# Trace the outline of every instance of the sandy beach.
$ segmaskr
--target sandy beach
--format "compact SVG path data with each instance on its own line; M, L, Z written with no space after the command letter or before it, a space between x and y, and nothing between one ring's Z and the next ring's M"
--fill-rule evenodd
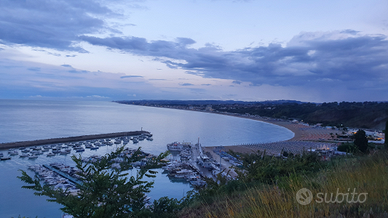
M224 146L224 151L231 150L235 152L246 153L256 153L257 150L264 151L271 154L278 154L283 150L295 153L299 153L304 149L322 147L327 146L331 146L336 143L331 142L332 137L331 134L333 135L341 133L341 132L337 130L329 129L322 127L314 127L299 123L286 121L267 118L247 117L243 116L231 115L233 116L250 119L256 120L269 123L287 128L294 133L294 137L286 141L277 142L269 143L262 143L247 145L242 145ZM215 155L212 151L215 147L206 147L204 150L209 152L213 155Z

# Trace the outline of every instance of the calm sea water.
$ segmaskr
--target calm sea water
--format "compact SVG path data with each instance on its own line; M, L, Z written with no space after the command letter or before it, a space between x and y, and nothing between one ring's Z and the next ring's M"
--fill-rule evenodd
M166 144L175 141L197 142L198 138L203 146L235 145L235 144L282 141L293 137L293 133L285 128L262 122L222 115L190 111L156 108L121 104L110 102L101 102L51 101L5 100L0 100L0 143L72 136L126 131L143 130L150 131L153 135L154 141L142 141L136 145L128 145L128 147L136 148L140 146L144 151L154 154L158 154L166 150ZM10 160L0 162L0 217L17 217L18 215L34 217L61 217L60 205L48 202L42 197L35 196L31 190L21 189L23 183L16 177L20 175L19 169L26 170L29 164L46 164L54 162L60 162L73 165L70 155L49 157L41 156L37 160L32 160L15 157ZM180 199L191 189L189 185L184 183L172 183L165 174L159 173L155 181L154 187L148 195L154 200L164 196L174 197ZM93 154L102 155L116 148L107 146L94 151L86 150L81 156L89 156Z

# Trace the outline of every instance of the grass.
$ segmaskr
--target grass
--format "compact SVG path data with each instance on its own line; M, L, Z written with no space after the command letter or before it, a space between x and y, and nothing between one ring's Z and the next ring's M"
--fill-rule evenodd
M243 191L236 192L230 195L216 195L211 203L198 203L181 211L180 217L231 217L235 218L264 217L380 217L388 217L388 153L385 149L368 155L348 158L333 162L331 166L317 173L305 175L306 174L294 173L283 178L276 184L270 185L260 184ZM313 195L313 199L311 203L305 206L300 204L296 201L296 193L302 188L310 189ZM348 197L340 203L323 203L332 200L335 201L335 197L338 193L348 194ZM354 201L360 196L361 203L351 203L352 197ZM326 192L326 197L322 203L318 203L323 197ZM337 200L340 201L341 197L345 197L339 194ZM361 195L358 193L367 193L365 200L365 194Z

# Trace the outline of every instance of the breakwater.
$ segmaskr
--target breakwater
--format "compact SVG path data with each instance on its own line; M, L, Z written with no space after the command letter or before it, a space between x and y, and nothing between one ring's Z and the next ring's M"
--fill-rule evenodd
M49 144L64 143L89 140L97 139L110 138L126 136L135 136L139 135L144 134L150 135L151 133L147 131L130 131L128 132L118 132L114 133L98 134L86 135L78 136L64 137L58 138L44 139L27 141L23 141L7 143L0 143L0 149L4 149L21 147L25 147L42 145Z

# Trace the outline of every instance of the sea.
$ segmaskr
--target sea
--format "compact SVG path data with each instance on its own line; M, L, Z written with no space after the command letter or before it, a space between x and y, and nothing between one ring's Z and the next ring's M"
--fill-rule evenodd
M220 146L275 142L291 139L295 135L289 130L283 127L255 120L211 113L173 109L130 105L106 101L70 101L28 100L0 100L0 143L74 136L129 131L145 130L153 133L153 141L142 140L137 144L129 143L126 147L135 148L141 147L143 151L157 155L166 150L166 145L174 141L197 143L198 139L202 146ZM48 202L46 197L34 195L34 190L20 188L25 184L16 177L21 175L20 170L26 170L31 176L33 173L26 168L30 165L39 164L46 164L57 162L74 166L71 155L79 155L86 157L93 155L103 155L116 149L116 146L105 146L95 151L87 150L81 153L72 153L68 155L60 155L49 157L42 155L34 160L13 156L11 160L0 161L0 218L19 217L58 218L62 217L61 205L52 202ZM154 186L148 195L153 201L165 196L180 199L185 196L188 191L192 190L190 184L171 180L159 168L157 178L147 179L154 182ZM4 155L8 155L6 150L0 150ZM128 173L135 175L136 169Z

